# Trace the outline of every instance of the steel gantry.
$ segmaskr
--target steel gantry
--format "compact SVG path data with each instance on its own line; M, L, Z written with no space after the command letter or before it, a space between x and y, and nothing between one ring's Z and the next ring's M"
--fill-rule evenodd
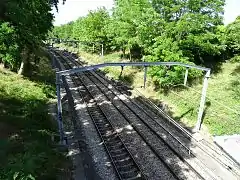
M184 85L186 86L187 82L188 74L189 69L197 69L205 72L205 74L203 82L203 86L202 90L200 103L198 113L197 122L195 126L195 130L199 131L201 127L204 108L205 103L208 84L208 80L210 76L211 69L199 66L197 66L186 64L179 62L119 62L115 63L106 63L88 66L80 67L75 68L66 70L59 71L58 69L56 72L56 79L57 93L57 97L58 103L57 101L58 109L58 122L61 140L63 140L63 132L62 111L61 96L60 92L61 82L62 76L70 75L76 73L77 73L94 70L106 67L121 67L122 69L126 66L140 66L144 67L144 78L143 76L144 83L143 87L145 88L146 86L147 74L147 68L151 66L181 66L186 67L184 79ZM54 61L57 61L57 57L53 54Z

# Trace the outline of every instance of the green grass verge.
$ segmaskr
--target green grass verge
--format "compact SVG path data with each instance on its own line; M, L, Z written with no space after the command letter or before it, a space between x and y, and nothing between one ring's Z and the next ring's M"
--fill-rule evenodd
M51 97L55 97L55 86L50 82L54 81L54 75L51 70L48 58L42 57L39 65L35 72L35 76L27 78L16 74L5 69L0 69L0 160L0 180L21 179L21 180L30 179L57 179L56 176L65 160L64 154L58 152L55 144L51 140L51 135L56 133L57 129L55 124L48 112L48 104Z
M235 72L240 70L240 63L235 63L227 62L222 65L222 69L219 73L214 75L210 78L207 93L203 123L207 127L211 134L215 135L232 134L236 134L240 132L240 126L239 122L240 114L238 110L240 107L239 99L240 95L239 91L240 85L240 78L239 73ZM190 126L194 126L196 122L198 109L201 95L200 95L202 88L202 84L198 84L190 88L178 91L172 91L166 94L159 94L159 98L171 104L172 108L173 116L178 119L190 125Z
M238 110L240 107L240 63L233 63L229 61L222 64L221 71L210 78L207 93L203 122L203 129L209 132L213 135L234 134L240 132L240 124L239 122L240 114ZM121 70L120 68L105 68L104 70L108 76L119 79L136 88L148 98L162 107L165 106L165 111L176 120L182 123L190 129L194 128L197 120L197 116L200 100L202 87L201 83L191 86L191 88L185 88L181 85L173 87L167 91L161 89L157 89L152 79L148 77L146 89L139 88L143 83L143 72L139 69L126 67L121 77L119 77ZM120 53L107 54L103 57L85 52L72 48L61 46L73 52L78 52L79 55L90 64L96 64L106 62L114 62L123 61L120 57Z

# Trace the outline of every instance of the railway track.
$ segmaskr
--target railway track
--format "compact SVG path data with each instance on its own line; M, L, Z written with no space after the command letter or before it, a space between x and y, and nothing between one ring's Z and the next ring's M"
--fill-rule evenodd
M145 179L139 167L134 160L131 154L128 150L118 134L114 129L112 125L105 114L97 104L98 103L94 102L94 98L91 93L81 81L79 77L75 76L76 79L74 81L77 87L83 85L84 89L82 88L80 93L84 100L88 105L87 106L88 112L91 117L98 132L110 157L113 164L120 179L128 180L129 179L134 180L134 179L138 180Z
M95 102L92 94L84 84L79 77L80 76L76 74L71 76L74 83L77 87L82 87L79 89L79 93L82 98L87 105L87 109L90 116L100 137L101 137L102 141L114 167L118 176L122 180L146 180L146 178L143 174L141 170L135 161L132 155L128 150L126 146L118 134L114 129L111 123L108 119L106 115L102 110L100 106ZM65 61L60 61L66 67L72 68L70 64Z
M95 99L96 94L93 93L89 88L89 84L93 84L97 91L104 95L109 103L110 103L133 128L135 132L139 135L151 150L156 157L160 160L171 174L173 179L218 179L214 173L207 171L205 167L201 166L201 161L197 164L200 169L205 169L204 173L199 173L187 159L193 158L193 155L188 147L160 124L146 111L124 95L125 101L123 99L121 92L113 88L110 81L97 72L86 72L84 73L72 75L72 78L76 86L82 87L79 91L84 100L88 105L88 111L101 138L112 162L120 179L146 179L141 169L134 160L134 159L127 147L116 131L105 113L98 104ZM81 66L81 65L69 57L67 58L60 54L61 58L60 61L65 67L72 68L75 66ZM120 164L118 163L123 159L127 159L126 163ZM160 126L161 131L156 130L153 126ZM141 110L145 115L144 117L140 116ZM144 126L139 129L138 125L140 123ZM181 169L184 169L187 174L182 172ZM151 123L145 120L146 119L151 120ZM127 103L131 101L131 106Z

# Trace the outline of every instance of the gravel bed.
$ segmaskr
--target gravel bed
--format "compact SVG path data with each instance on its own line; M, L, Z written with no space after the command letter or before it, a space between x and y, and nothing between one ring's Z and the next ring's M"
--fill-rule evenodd
M194 139L187 139L185 135L178 129L170 123L169 124L167 119L160 118L152 111L150 110L153 108L146 107L142 101L142 100L139 102L135 101L140 106L148 111L152 116L155 119L164 126L167 130L172 132L176 138L180 140L184 145L190 147L191 151L195 156L195 157L190 159L189 163L194 164L192 165L196 168L194 169L200 169L199 173L200 172L203 172L203 169L206 174L207 173L213 177L211 178L218 179L238 179L230 170L229 172L228 166L232 166L228 159L224 158L220 155L215 152L208 147L201 144L201 141L198 142L192 141ZM224 167L222 163L226 164Z
M153 161L146 156L152 156L153 154L150 149L149 152L141 153L137 147L141 142L145 149L147 145L141 139L133 129L133 127L126 121L122 115L118 113L116 108L113 107L113 103L124 112L124 114L128 116L131 121L139 130L143 132L148 139L156 148L165 160L167 164L171 165L175 172L182 179L199 179L193 171L174 154L169 148L165 146L163 142L145 127L138 119L124 104L119 101L121 99L129 105L131 109L143 118L171 147L177 150L182 157L204 177L204 179L237 179L234 175L214 159L203 152L201 148L194 143L183 133L166 119L161 117L147 105L135 98L131 99L123 94L119 94L119 92L115 87L111 87L114 92L114 94L110 92L105 86L98 81L96 81L101 88L111 99L112 103L105 97L101 93L85 76L84 81L88 82L90 88L98 102L114 124L117 130L126 142L134 156L138 161L144 162L141 166L145 174L151 178L156 179L160 179L157 177L161 177L169 178L169 175L161 173L162 176L152 176L154 171L150 172L145 168L147 160L151 170ZM190 156L187 151L178 141L182 142L185 146L190 148L192 152L197 155L196 157ZM209 153L217 155L217 158L224 159L211 149ZM170 136L164 129L171 132L176 139ZM109 84L104 79L100 78L105 85ZM232 162L225 158L227 163L228 164ZM148 113L151 117L151 118L145 114ZM163 127L159 126L159 122ZM145 109L143 112L141 108ZM154 122L156 119L158 123ZM140 110L138 106L141 106ZM137 136L140 139L136 139Z
M135 97L130 101L136 103L146 111L150 114L150 116L159 122L168 131L172 132L175 138L182 142L186 147L189 147L196 157L195 156L191 156L191 158L188 154L187 151L183 152L184 149L185 148L178 148L179 151L180 149L181 154L183 153L183 157L186 157L186 161L199 172L200 172L202 176L206 179L239 179L234 175L237 175L229 171L229 166L234 168L233 172L239 172L239 169L235 167L233 163L227 158L222 157L220 154L218 154L202 143L197 144L193 142L190 141L193 139L187 139L185 134L170 123L169 122L166 118L162 118L162 116L158 116L152 111L153 107L148 107L144 106L142 101L137 101ZM152 127L156 127L155 128L157 132L161 132L162 128L157 124L153 123ZM138 109L139 110L135 110L135 112L140 113L142 113L142 111ZM207 148L205 150L209 151L207 155L207 153L203 151L203 148ZM178 144L172 142L169 144L173 145L177 145ZM221 162L216 161L217 157ZM221 163L222 163L226 164L223 167ZM172 138L168 138L170 142ZM200 146L204 146L201 149ZM113 89L117 91L114 87ZM119 96L121 98L122 96L123 95ZM211 156L208 155L211 154ZM135 106L134 104L133 107Z
M86 175L86 179L100 180L99 179L105 180L109 179L114 180L119 180L109 158L108 154L106 152L101 140L89 115L87 112L86 104L82 100L80 96L78 91L79 87L75 87L75 86L72 80L69 76L66 76L67 85L71 94L72 100L74 102L70 102L75 111L75 115L72 115L73 119L72 121L74 127L74 131L71 136L68 137L70 148L75 146L75 150L71 152L73 155L80 154L83 162L84 170ZM78 163L79 158L73 159L74 169L75 167L73 178L77 180L84 180L79 174L82 165Z
M207 175L206 179L240 179L239 172L239 167L230 159L221 153L217 152L215 147L211 145L206 145L207 141L206 143L203 138L201 141L192 138L188 139L185 134L181 131L165 118L164 119L162 114L156 113L156 109L151 106L145 106L142 104L147 104L143 100L139 101L134 98L130 101L137 102L138 106L142 106L145 111L150 111L150 115L166 128L166 129L174 134L175 139L176 138L185 144L185 146L188 146L194 154L194 156L189 157L188 153L185 152L186 155L183 155L191 159L186 159L193 167L205 177L205 173ZM125 91L128 95L130 93ZM141 100L145 98L140 97ZM154 126L159 128L161 126ZM122 89L121 87L116 89ZM120 94L125 94L124 92Z
M87 151L92 159L93 163L95 169L97 174L99 175L101 179L105 180L106 179L112 179L114 180L119 178L116 175L115 171L111 163L111 161L107 153L106 152L101 139L98 134L92 121L87 111L87 105L84 103L79 95L78 89L81 89L81 87L77 88L73 87L75 88L71 88L74 100L75 108L76 109L78 118L76 122L76 125L83 135L84 133L84 141L83 143L85 147L85 151Z
M172 146L180 152L181 156L184 157L189 164L206 179L236 179L238 178L231 173L227 168L225 168L220 164L213 158L204 153L201 149L186 138L185 134L181 133L179 133L179 129L177 129L174 125L174 128L172 124L168 123L167 119L163 119L152 112L149 114L151 118L147 117L144 117L144 119L147 119L148 124L160 135L169 142L170 145ZM133 105L131 105L131 109L135 111L137 114L141 114L143 117L145 113L144 113L142 109L144 109L144 111L148 113L147 111L151 111L149 107L143 107L139 109L140 108L136 106L142 106L142 104L138 102L133 97L130 101L128 96L124 96L123 93L119 94L119 91L112 87L120 99L127 101L128 98L128 102ZM179 143L166 133L161 133L164 132L160 125L153 121L154 120L155 120L162 125L165 126L164 128L171 132L177 139L179 141L183 142L183 144L187 147L189 147L194 154L197 154L197 157L193 156L192 154L191 158L188 153ZM98 77L104 84L104 80L107 86L108 83L99 76Z
M119 134L126 145L128 149L132 154L133 156L145 175L150 179L148 180L165 179L175 179L172 174L168 171L162 162L156 156L137 133L135 132L133 128L124 118L112 104L86 76L81 75L82 79L91 93L95 98L96 102L100 105L101 109L104 111L108 118L111 122L116 130Z
M150 141L156 148L156 149L160 155L161 158L164 159L164 160L166 164L170 164L172 169L174 169L174 171L178 176L179 178L184 179L196 179L197 177L189 168L188 166L187 166L166 147L162 141L160 144L157 137L155 137L155 143L153 140L155 135L150 132L147 132L151 134L148 134L147 137L152 137L150 138L151 139L147 138L147 141ZM127 111L125 108L126 115L129 116L131 113L131 111ZM101 94L101 91L100 93L96 92L93 92L93 94ZM103 102L107 102L107 99L104 99L106 100L102 102L102 101L99 103L103 104ZM147 128L142 128L142 131L146 131ZM110 109L108 108L112 108L112 106L109 107L105 109L108 110ZM109 97L113 99L117 97L112 97ZM92 88L92 85L89 86ZM105 86L101 87L104 88L104 87ZM119 107L119 105L116 106ZM112 112L111 115L113 115ZM135 140L134 138L133 142ZM132 119L134 118L129 118ZM181 171L184 170L183 172ZM116 116L115 114L114 116ZM132 142L131 140L130 142ZM90 83L91 85L91 82ZM120 106L121 108L121 105Z
M165 142L160 140L156 135L151 132L147 126L143 124L141 120L134 114L132 112L129 108L120 101L121 98L124 102L129 103L126 98L123 97L125 96L115 96L116 94L111 92L97 79L91 78L104 92L108 92L108 95L110 99L112 99L113 104L115 104L125 115L129 117L130 122L146 137L147 142L149 142L156 150L160 156L165 162L167 164L172 168L179 178L184 179L199 179L199 177L184 163L175 155L173 151L170 150L168 146L166 146ZM142 120L149 124L151 120L143 113L138 111L136 113L140 116L141 116ZM168 139L167 136L164 133L163 136L167 143ZM154 127L157 125L153 124L156 125L152 127ZM114 87L109 87L112 88Z
M154 121L154 118L147 116L146 111L147 113L146 108L144 109L139 108L139 107L132 103L132 101L136 101L133 99L131 101L125 96L121 94L113 87L111 87L114 92L118 97L120 99L121 99L128 104L132 110L140 116L159 136L170 146L177 151L178 154L185 159L186 162L188 163L197 170L198 173L199 171L204 178L205 179L213 179L214 176L213 174L213 177L209 176L205 171L202 171L207 169L203 166L201 167L199 161L195 162L190 161L189 159L191 158L187 149L183 146L160 126L159 124ZM179 164L178 162L180 170L181 169L185 169L185 174L189 174L190 177L189 170L191 173L191 171L188 167L186 168L181 161ZM99 77L98 78L104 83L104 80ZM99 85L103 88L107 88L101 85ZM166 152L171 151L171 150L167 149ZM173 161L172 163L174 164L177 162ZM108 84L105 80L106 85ZM193 178L196 176L192 175ZM130 110L128 110L129 112L127 113L130 113ZM171 156L171 152L169 155ZM177 160L179 160L178 158L177 156ZM155 136L157 135L152 135Z

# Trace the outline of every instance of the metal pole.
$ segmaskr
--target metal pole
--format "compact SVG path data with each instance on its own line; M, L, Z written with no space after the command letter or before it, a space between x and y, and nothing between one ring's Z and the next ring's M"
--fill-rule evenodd
M147 66L144 66L144 90L146 88L146 84L147 74Z
M124 68L124 66L121 66L121 71L119 77L120 78L121 78Z
M104 56L103 53L103 44L101 44L102 49L101 52L101 56L103 57Z
M208 84L208 80L210 77L210 71L209 69L206 73L205 78L204 76L204 81L202 91L201 99L199 109L197 122L195 128L196 131L199 131L201 127L202 121L203 119L202 118L204 110L206 96Z
M60 137L60 143L63 144L64 137L63 136L63 128L62 115L62 111L61 96L60 92L61 84L60 76L57 72L56 74L56 80L57 96L57 108L58 112L57 117L58 125Z
M187 67L185 72L184 85L185 87L187 83L188 73L189 68Z

